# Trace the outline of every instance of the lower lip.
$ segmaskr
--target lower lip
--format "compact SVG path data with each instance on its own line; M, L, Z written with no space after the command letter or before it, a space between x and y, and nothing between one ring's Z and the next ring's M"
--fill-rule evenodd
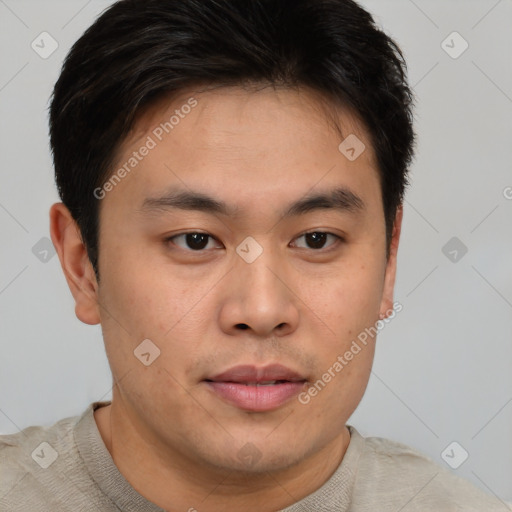
M205 381L208 386L218 395L232 404L242 409L258 412L273 410L279 407L298 394L304 389L305 382L287 382L269 385L254 386L231 382L217 382Z

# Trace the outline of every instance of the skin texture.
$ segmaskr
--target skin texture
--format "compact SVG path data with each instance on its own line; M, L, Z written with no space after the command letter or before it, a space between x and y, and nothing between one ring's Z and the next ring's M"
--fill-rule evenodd
M337 113L344 136L354 133L367 147L354 162L337 150L342 138L332 127L318 98L312 92L267 88L256 91L234 87L202 92L191 91L154 104L138 121L118 152L115 170L122 166L158 125L193 97L198 103L160 142L150 152L100 202L99 266L100 282L96 280L77 229L67 209L60 202L51 208L51 235L76 304L76 315L82 322L101 325L114 382L112 405L98 409L94 415L101 435L119 470L138 492L166 510L220 511L225 510L274 511L291 504L316 490L330 477L340 463L350 440L345 424L364 394L373 362L374 338L306 405L295 397L272 411L254 412L238 408L214 394L203 380L242 363L261 367L273 363L284 364L314 384L349 348L356 336L391 311L402 210L397 211L389 260L385 253L385 227L380 185L370 141L355 117L341 107ZM180 209L164 209L143 213L144 199L161 196L173 187L207 194L239 209L232 216ZM345 186L362 198L365 208L357 213L321 208L289 218L281 216L289 204L310 194ZM160 356L146 367L133 353L143 339L149 339L160 349ZM254 262L248 264L235 250L248 235L264 250ZM188 248L185 237L165 239L186 232L200 232L212 235L202 252ZM327 237L324 248L312 249L303 233L325 231L344 238ZM243 446L249 446L253 457L240 457Z

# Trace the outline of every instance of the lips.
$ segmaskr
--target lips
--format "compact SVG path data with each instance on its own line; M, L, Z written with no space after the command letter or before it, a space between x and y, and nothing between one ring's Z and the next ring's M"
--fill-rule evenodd
M296 395L302 391L307 380L304 376L284 366L277 364L261 367L246 365L237 366L219 374L203 380L208 387L216 396L241 409L256 412L262 412L276 409L283 405Z
M294 382L307 380L303 376L284 366L278 364L274 364L259 368L251 365L242 365L234 367L222 373L205 380L216 382L232 382L248 384L253 383L263 384L264 383L273 383L277 381L289 381Z

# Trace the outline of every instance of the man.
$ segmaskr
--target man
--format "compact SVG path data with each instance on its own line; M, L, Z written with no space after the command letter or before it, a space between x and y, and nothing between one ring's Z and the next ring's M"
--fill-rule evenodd
M200 511L288 511L509 510L504 504L403 445L378 438L364 438L346 423L363 396L371 372L377 329L402 306L392 299L408 167L413 155L412 96L406 82L405 65L398 46L375 26L370 15L351 0L123 0L110 7L73 46L56 85L50 111L50 133L58 187L62 202L50 208L51 236L76 305L76 315L84 324L101 324L113 380L112 402L93 402L80 417L66 418L48 429L34 427L1 439L2 480L1 510Z

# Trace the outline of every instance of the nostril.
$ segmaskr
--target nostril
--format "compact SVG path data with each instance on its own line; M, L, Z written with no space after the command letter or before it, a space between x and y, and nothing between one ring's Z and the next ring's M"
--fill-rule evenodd
M237 324L236 327L244 330L248 329L250 327L246 324Z

